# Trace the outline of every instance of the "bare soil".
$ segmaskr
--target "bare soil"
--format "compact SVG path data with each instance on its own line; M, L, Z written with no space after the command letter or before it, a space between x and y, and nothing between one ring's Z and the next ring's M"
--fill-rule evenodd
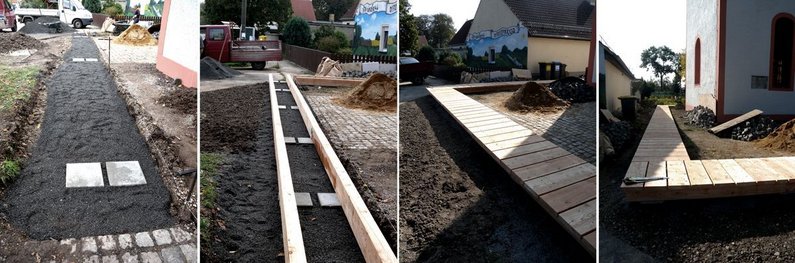
M519 186L510 178L432 98L426 96L415 101L403 103L400 108L400 116L412 116L401 118L400 129L400 197L401 262L588 262L594 259L572 238Z
M770 134L766 137L757 141L757 145L758 145L767 149L775 150L786 151L790 153L795 154L795 119L781 125Z
M510 110L519 112L540 111L542 112L555 111L569 107L570 103L558 98L548 87L540 85L534 82L528 82L513 93L513 95L504 102L505 107Z
M44 43L23 33L8 33L10 34L3 33L0 39L0 49L4 53L11 52L19 50L28 49L40 49L46 47Z
M781 208L790 206L795 200L795 195L773 195L702 200L675 201L653 204L626 203L620 188L621 181L627 170L639 142L655 106L644 104L636 122L632 123L634 136L627 142L628 146L614 157L604 159L599 167L600 260L612 262L632 261L703 262L789 262L795 260L795 210ZM764 151L750 143L721 139L703 130L683 124L682 109L671 109L692 159L700 159L773 156L778 154Z
M354 88L346 95L342 97L335 98L334 101L346 107L362 109L395 112L397 108L397 81L381 73L377 73L372 75L366 80Z
M133 24L113 40L113 43L117 44L139 46L157 45L157 40L144 28L137 24Z

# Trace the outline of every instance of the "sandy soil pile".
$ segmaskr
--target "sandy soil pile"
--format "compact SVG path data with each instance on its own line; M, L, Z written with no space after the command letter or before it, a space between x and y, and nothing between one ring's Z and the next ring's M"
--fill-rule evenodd
M25 26L21 28L18 32L30 34L55 33L54 29L49 28L45 23L60 22L60 26L62 33L73 32L77 31L69 25L60 21L58 17L39 17L32 22L25 24Z
M44 48L45 44L36 39L20 33L12 33L10 34L4 34L4 37L0 37L0 50L5 53L6 52L11 52L19 50L30 49L37 49Z
M517 90L504 104L507 109L514 111L524 112L533 111L540 111L544 112L553 111L569 107L570 103L561 99L551 92L549 88L540 85L534 82L527 82L524 86Z
M121 33L118 37L113 40L113 43L125 45L141 46L152 45L157 45L157 40L145 29L139 25L135 24L136 25L131 25L128 29Z
M795 153L795 119L790 121L783 124L777 128L770 134L766 138L761 139L757 142L760 146L771 149L778 150L782 150L791 152Z
M372 110L377 110L395 112L397 107L397 81L381 73L375 73L366 80L357 86L348 94L344 97L335 99L336 102L349 107Z

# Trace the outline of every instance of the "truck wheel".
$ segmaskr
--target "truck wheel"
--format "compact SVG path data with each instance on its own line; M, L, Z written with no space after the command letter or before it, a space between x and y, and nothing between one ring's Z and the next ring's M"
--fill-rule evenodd
M17 28L18 26L16 23L11 29L12 32L17 32Z
M85 27L84 26L82 20L78 19L76 19L72 21L73 28L77 29Z
M412 84L417 85L421 85L423 84L425 80L424 81L424 77L420 76L415 77L412 81Z
M257 70L261 70L265 68L266 64L266 62L252 62L251 65L253 69Z

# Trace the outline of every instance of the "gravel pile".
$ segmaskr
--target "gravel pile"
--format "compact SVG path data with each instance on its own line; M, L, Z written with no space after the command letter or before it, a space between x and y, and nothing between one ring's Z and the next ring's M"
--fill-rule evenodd
M511 77L500 77L496 78L487 78L480 80L480 83L486 83L503 82L508 82L513 81L515 80Z
M617 122L600 122L600 131L607 136L612 145L614 149L618 150L622 149L630 139L631 135L631 126L629 122L625 121L621 121Z
M715 124L716 120L716 116L714 112L710 109L706 107L699 105L692 110L685 113L685 122L686 124L707 129L712 128Z
M214 59L210 57L204 57L200 63L200 80L213 80L229 78L242 74L240 72L234 69L228 67Z
M62 32L66 33L71 32L77 31L69 25L62 22L56 17L40 17L27 24L18 31L24 33L31 34L56 33L55 30L50 28L44 24L55 22L59 22Z
M0 37L0 51L4 53L8 53L19 50L30 49L37 49L41 48L45 46L45 44L36 39L20 33L12 33L10 34L3 34L4 37Z
M567 77L551 83L549 87L554 94L562 99L575 103L579 103L595 101L596 97L595 90L587 85L585 81L576 77Z
M731 134L731 138L735 140L752 141L766 137L771 133L780 125L771 119L764 117L755 117L736 126L732 129Z
M378 73L383 74L393 79L397 79L395 72L386 72L386 73L374 71L362 72L364 71L346 71L342 73L342 77L355 78L368 78L374 74Z

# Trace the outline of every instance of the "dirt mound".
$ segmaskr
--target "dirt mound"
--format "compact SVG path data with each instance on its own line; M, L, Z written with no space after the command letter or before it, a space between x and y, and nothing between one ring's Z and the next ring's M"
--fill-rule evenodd
M153 45L157 45L157 40L144 28L139 25L135 24L128 28L117 37L113 41L113 43L125 45L142 46Z
M795 154L795 119L785 123L777 128L770 134L766 137L758 141L757 144L763 147L776 150L782 150L791 152Z
M195 89L182 88L178 88L161 97L158 101L168 106L166 107L172 108L184 114L195 114L197 110L196 106L197 104L196 93Z
M5 53L6 52L11 52L19 50L30 49L38 49L43 48L46 44L36 39L20 33L12 33L3 36L5 37L0 38L0 50Z
M348 107L355 108L373 110L388 111L392 112L396 111L397 105L397 84L396 80L391 78L386 75L380 73L376 73L360 84L344 97L335 99L334 101Z
M229 78L242 74L240 72L234 69L228 67L216 60L210 57L205 57L201 60L200 67L200 80L209 80Z
M515 92L504 104L506 108L513 111L525 112L534 111L549 112L569 107L570 103L561 99L551 92L549 88L540 85L534 82L528 82Z
M58 22L62 33L65 32L75 32L76 30L66 23L60 22L59 18L55 17L40 17L29 23L25 24L18 32L30 34L37 34L46 33L48 34L53 33L57 33L56 29L50 27L44 24Z

